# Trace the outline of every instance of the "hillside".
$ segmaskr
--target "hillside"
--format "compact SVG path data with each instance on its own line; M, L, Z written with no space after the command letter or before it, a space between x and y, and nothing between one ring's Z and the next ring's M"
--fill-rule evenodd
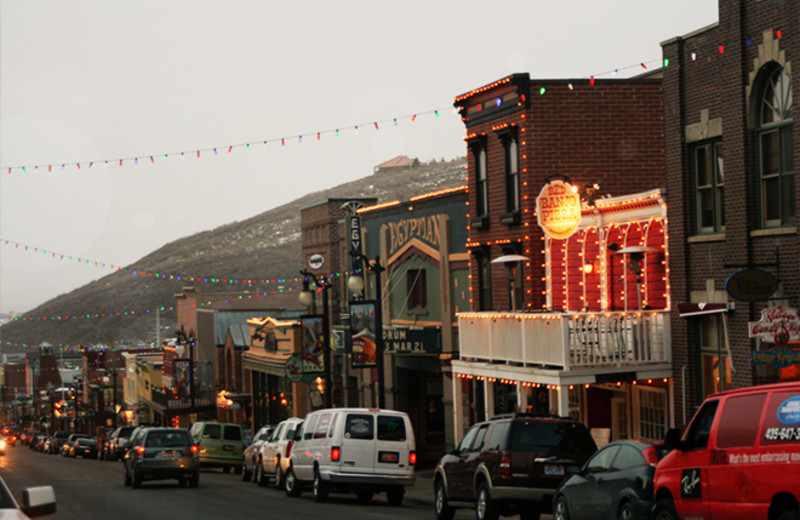
M180 239L166 245L133 263L130 269L118 271L47 302L0 328L3 352L21 351L23 347L14 345L37 345L45 341L59 348L98 344L121 346L148 344L156 340L156 309L164 308L159 317L162 337L171 336L176 323L175 294L186 286L195 286L208 295L217 292L247 291L245 300L258 296L263 307L265 298L277 308L294 308L298 306L296 292L274 294L283 284L272 280L298 276L301 264L300 208L332 198L376 197L379 201L407 200L412 196L465 184L466 160L461 158L446 162L434 163L399 172L372 174L359 180L307 195L243 221L238 221ZM269 283L247 286L243 284L187 282L185 276L257 280L270 280Z

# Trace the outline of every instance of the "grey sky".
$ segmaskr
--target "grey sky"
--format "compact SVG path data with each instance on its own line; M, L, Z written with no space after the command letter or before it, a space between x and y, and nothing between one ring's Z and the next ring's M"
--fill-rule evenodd
M10 243L0 246L0 310L23 312L112 271L94 266L94 260L124 267L171 240L254 215L308 193L364 177L379 163L402 153L426 161L464 155L464 127L452 110L453 97L517 71L541 78L613 77L606 73L620 68L620 78L640 73L637 63L659 64L661 42L717 21L717 0L621 0L373 1L313 0L301 2L253 0L113 1L0 0L0 220L0 238ZM60 254L92 260L89 266L61 259ZM227 154L227 146L254 143L248 152L243 145Z

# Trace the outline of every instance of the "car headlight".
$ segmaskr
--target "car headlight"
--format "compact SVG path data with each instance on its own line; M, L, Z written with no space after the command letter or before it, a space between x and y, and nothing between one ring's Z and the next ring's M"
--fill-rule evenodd
M6 448L6 441L4 440L0 440L0 450L5 450Z

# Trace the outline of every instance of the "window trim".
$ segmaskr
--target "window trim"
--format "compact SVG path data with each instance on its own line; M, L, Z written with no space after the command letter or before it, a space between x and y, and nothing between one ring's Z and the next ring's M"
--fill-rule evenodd
M476 200L475 205L475 213L471 215L470 224L471 228L483 228L488 226L489 210L489 187L488 164L488 141L485 135L479 135L467 141L468 145L473 157L472 161L474 174L473 184L475 191Z
M694 230L696 235L712 235L725 233L724 181L724 155L721 138L692 144L691 149L692 175L694 202ZM711 170L708 174L711 184L700 187L699 182L699 176L697 152L704 148L710 157ZM712 223L711 227L703 227L702 222L701 190L711 190ZM723 159L723 170L720 175L719 164L719 159ZM722 176L721 186L717 181Z
M504 164L504 178L505 212L500 217L500 223L508 225L519 224L521 220L521 194L519 140L519 132L517 126L512 124L504 127L496 131L496 135L500 140L503 146ZM516 169L512 168L512 158L515 159ZM512 157L512 144L514 144L514 151L516 158Z

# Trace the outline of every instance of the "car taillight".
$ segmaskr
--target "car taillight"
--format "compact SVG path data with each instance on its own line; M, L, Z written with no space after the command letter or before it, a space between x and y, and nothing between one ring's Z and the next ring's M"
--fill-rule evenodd
M655 447L651 446L644 450L642 454L647 462L653 467L656 467L659 461L658 455L657 451Z
M13 436L13 434L10 438L11 442L17 441L16 440L16 436Z
M341 452L340 448L338 447L332 447L331 450L331 461L333 462L337 462L340 460Z
M511 461L510 457L502 457L499 462L498 469L498 473L504 475L510 475L511 471Z
M286 457L288 457L290 456L294 441L290 440L291 441L288 441L286 448Z
M409 451L409 464L411 465L415 465L417 460L417 455L415 451L411 451L410 453Z
M199 447L197 445L193 445L190 447L190 451L193 453L197 453L199 451Z
M145 453L145 447L143 446L138 446L136 449L136 453L141 455Z

